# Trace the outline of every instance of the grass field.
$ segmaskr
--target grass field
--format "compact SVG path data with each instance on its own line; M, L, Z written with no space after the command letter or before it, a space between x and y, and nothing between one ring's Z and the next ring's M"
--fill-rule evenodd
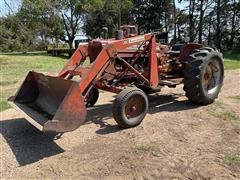
M0 111L2 111L8 108L9 108L9 106L7 102L7 98L12 95L14 95L14 94L27 74L29 70L33 70L39 72L47 72L51 74L56 74L63 66L66 62L67 60L66 58L54 57L49 56L45 53L37 52L35 53L30 53L24 54L18 53L4 54L0 54L0 68L1 66L0 73Z
M227 53L225 54L224 55L225 64L224 62L225 65L225 69L239 69L240 67L240 53L238 54L232 54Z
M0 112L10 107L7 102L7 98L15 93L19 86L22 81L30 70L34 70L38 72L46 72L51 74L55 74L63 67L67 60L66 58L48 56L46 53L38 52L33 53L29 53L25 54L19 53L14 53L0 54L0 68L1 66L0 73ZM236 55L229 54L225 54L224 59L225 57L225 67L227 70L240 68L240 54L234 54Z

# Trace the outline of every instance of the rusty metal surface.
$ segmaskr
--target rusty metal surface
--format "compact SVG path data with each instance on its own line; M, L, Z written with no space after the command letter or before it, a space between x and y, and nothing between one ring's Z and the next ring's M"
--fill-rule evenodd
M64 132L71 131L79 127L85 121L86 115L86 110L84 102L84 98L79 90L77 83L71 81L56 77L46 76L40 73L30 71L12 102L14 108L23 113L27 120L39 129L38 123L42 126L42 131L47 131Z
M196 49L198 49L204 46L202 44L194 43L188 43L184 45L181 49L179 57L180 61L185 61L188 56L192 53L194 53L192 52Z
M65 97L59 107L55 115L51 121L47 121L44 126L43 129L45 131L50 131L65 132L72 131L76 129L85 122L87 112L86 111L85 103L84 102L84 98L81 94L81 93L77 84L73 83L73 84L67 93Z
M127 86L132 85L139 87L139 85L144 85L153 90L158 89L159 86L165 86L173 87L183 82L182 79L183 62L190 53L195 49L202 47L202 45L193 43L186 44L181 50L180 55L172 57L167 53L170 47L156 42L155 36L152 32L148 34L130 37L120 40L113 39L105 40L94 40L85 45L79 47L61 71L57 77L53 77L30 71L25 80L13 100L12 105L18 110L23 113L27 120L39 129L45 131L63 132L72 131L84 123L86 116L86 109L84 99L93 87L116 93L118 93ZM90 62L89 67L84 67L83 63L89 56ZM77 81L70 80L78 77ZM162 76L165 72L166 76Z
M147 84L149 84L149 80L146 78L134 68L128 63L123 59L119 57L118 57L126 66L129 70L136 74L136 76L140 78L142 80Z
M94 60L95 60L103 48L103 46L102 42L98 41L92 41L88 43L88 52L91 64Z

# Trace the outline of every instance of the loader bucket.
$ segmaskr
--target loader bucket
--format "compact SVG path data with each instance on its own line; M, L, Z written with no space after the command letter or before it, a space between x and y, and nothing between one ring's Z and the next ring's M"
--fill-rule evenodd
M65 132L72 131L78 128L82 124L83 124L86 118L86 110L84 100L84 98L79 90L77 83L73 81L57 77L53 77L30 71L22 84L20 88L14 97L9 98L9 103L16 109L22 113L27 120L37 128L42 131Z

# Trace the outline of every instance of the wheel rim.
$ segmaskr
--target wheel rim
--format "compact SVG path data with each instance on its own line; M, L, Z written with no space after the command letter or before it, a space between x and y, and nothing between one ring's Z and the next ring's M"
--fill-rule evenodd
M203 88L206 93L210 94L214 94L217 90L221 82L222 71L220 63L217 59L212 59L205 67L203 71L202 81L203 85Z
M132 97L128 99L128 101L125 106L125 113L126 117L130 120L133 118L135 118L142 114L145 108L145 101L143 97L139 95L136 95L132 96Z

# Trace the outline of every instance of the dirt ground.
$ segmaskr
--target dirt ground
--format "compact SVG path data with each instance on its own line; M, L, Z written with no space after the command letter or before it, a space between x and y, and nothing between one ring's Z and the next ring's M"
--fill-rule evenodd
M171 179L240 179L240 102L239 98L230 98L233 96L240 95L240 70L227 71L225 78L224 85L219 97L212 105L199 107L191 104L185 97L181 85L175 89L163 88L162 92L158 95L151 95L149 112L142 124L135 128L123 130L119 129L112 117L111 107L114 94L104 92L100 94L100 98L96 106L88 109L88 116L86 124L82 126L74 132L66 133L61 136L56 136L52 134L42 134L21 117L19 113L12 109L7 110L1 113L0 127L1 135L0 139L1 145L1 179L34 179L39 178L44 179L48 178L53 179Z

